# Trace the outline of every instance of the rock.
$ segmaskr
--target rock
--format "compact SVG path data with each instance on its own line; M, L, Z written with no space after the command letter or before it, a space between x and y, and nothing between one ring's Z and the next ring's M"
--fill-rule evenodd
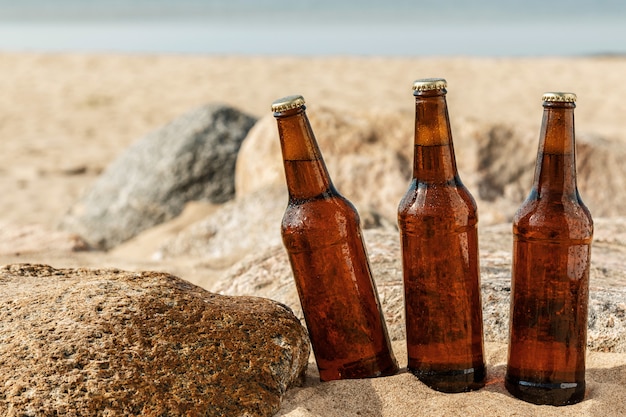
M214 214L201 221L195 223L174 237L165 241L152 258L157 259L169 259L182 256L192 257L216 268L222 268L230 266L250 253L257 253L268 247L280 244L281 240L280 231L281 220L287 204L287 196L285 190L279 187L269 187L223 204Z
M211 290L223 294L255 294L259 296L271 298L289 306L304 324L303 315L286 252L282 246L275 246L256 256L250 256L232 267L223 277L215 283ZM399 237L395 231L380 229L369 229L363 231L372 270L372 274L375 278L379 296L392 341L405 339L403 295L401 263L399 257Z
M595 219L596 234L592 248L589 301L588 328L588 348L593 351L626 353L626 290L624 286L626 279L626 217L615 219ZM489 227L481 236L491 247L510 248L502 251L483 251L484 256L481 261L483 303L485 326L485 340L500 342L507 342L508 332L511 284L510 279L512 237L510 224Z
M407 189L412 174L413 160L414 114L406 112L349 112L311 106L308 116L335 185L361 211L370 209L379 213L395 225L398 204ZM452 129L457 165L462 180L477 201L482 224L496 224L510 221L519 205L528 195L533 178L539 135L535 128L527 125L515 126L481 123L467 119L453 119ZM625 187L626 167L622 162L626 157L626 146L617 140L611 140L580 132L577 138L578 184L583 199L596 217L604 217L625 215L620 211L626 204L626 195L622 191ZM242 145L237 163L235 177L237 195L242 196L269 184L279 185L285 182L276 123L272 115L260 119Z
M58 269L42 265L19 264L0 267L0 386L5 387L0 402L0 415L40 416L46 415L87 416L117 415L138 416L271 416L278 410L282 396L290 385L300 382L307 365L309 350L307 334L290 310L278 303L257 297L232 297L213 294L168 274L152 272L133 273L116 270Z
M480 177L479 180L477 197L482 200L491 202L504 196L506 191L508 197L519 203L526 197L533 179L535 162L537 151L537 135L528 130L499 125L488 127L477 137L480 148L477 170Z
M79 234L94 247L108 249L136 235L141 231L179 215L188 200L207 200L214 203L222 203L234 197L234 172L237 153L245 136L254 123L255 119L232 108L220 105L206 105L183 115L165 126L149 134L132 146L108 167L98 180L69 211L61 221L60 227L64 230Z
M395 224L398 203L408 188L412 172L413 144L413 116L409 113L343 113L326 108L312 106L308 114L317 140L334 184L338 190L355 205L360 213L370 211L379 213ZM259 120L242 144L237 163L235 177L237 195L240 197L270 185L285 185L285 178L279 139L275 120L271 114Z
M588 345L591 350L609 352L626 352L626 273L626 218L596 220L596 236L592 251L592 268L590 272L590 291ZM512 242L511 225L505 224L480 228L480 255L485 341L507 343L510 301L510 275ZM278 246L255 257L249 257L234 266L212 287L213 291L224 294L241 295L254 294L276 300L290 306L298 317L303 320L298 297L285 250ZM401 257L398 231L391 229L372 229L364 232L367 247L374 276L392 340L401 340L405 337Z
M286 186L269 186L230 201L218 208L215 213L203 220L193 224L174 237L165 241L152 257L161 260L183 257L190 257L214 268L224 268L229 267L250 254L258 254L271 247L281 244L280 226L288 201ZM376 212L365 210L360 215L362 228L374 228L390 224Z
M495 125L487 128L477 135L479 144L478 149L479 160L477 166L479 198L488 204L503 205L509 209L510 214L505 220L511 220L516 209L527 196L533 181L539 136L539 132L499 125ZM624 216L623 208L626 204L626 196L622 191L626 186L626 166L622 163L626 158L626 146L619 141L603 138L590 134L582 133L577 136L577 177L578 187L583 200L595 217Z
M398 204L408 188L413 168L414 112L387 112L381 111L343 112L323 107L314 107L308 113L311 124L334 183L338 190L352 202L360 212L370 211L380 213L388 223L396 224ZM259 120L251 130L243 143L238 156L235 177L237 195L242 196L269 185L285 185L285 180L279 139L275 120L271 114ZM477 168L485 148L479 145L485 142L483 137L490 134L491 126L479 124L471 120L458 119L452 127L457 163L461 178L475 198L479 200ZM507 221L515 211L515 207L492 204L483 204L479 201L483 224Z
M180 233L193 224L205 219L217 211L221 205L198 201L191 201L186 203L184 209L178 216L170 220L160 224L145 231L110 250L108 253L115 257L130 259L150 259L160 248L164 243L174 238Z
M234 266L219 280L214 285L210 290L223 294L257 294L262 297L269 297L289 306L304 324L304 318L286 252L282 246L275 246L259 255L246 258ZM396 340L404 339L404 311L402 281L402 268L400 264L398 247L400 243L397 233L388 229L368 229L363 232L366 242L367 249L380 300L383 307L391 339Z
M40 225L22 225L20 226L6 223L0 225L0 255L19 255L24 253L28 253L52 251L59 251L72 252L88 250L90 246L81 237L75 234L59 231L48 230Z

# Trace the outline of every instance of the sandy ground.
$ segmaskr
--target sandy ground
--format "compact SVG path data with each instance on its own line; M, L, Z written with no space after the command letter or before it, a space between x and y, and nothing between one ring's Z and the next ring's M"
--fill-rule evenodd
M272 100L295 92L305 95L310 109L317 105L346 108L413 110L414 103L410 87L415 78L442 77L448 78L448 101L453 125L460 118L527 126L537 131L541 122L541 94L546 91L571 91L577 93L576 131L593 133L626 142L626 85L621 81L626 71L626 58L616 57L502 59L498 58L449 58L277 57L86 55L0 53L0 224L12 229L32 225L35 234L53 230L61 216L107 165L131 143L189 109L210 102L225 102L258 117L268 114ZM621 354L594 354L590 359L592 381L588 400L573 408L559 409L529 406L508 396L498 380L503 371L506 350L501 346L490 346L491 385L477 393L448 396L429 391L406 373L379 380L315 384L313 369L306 387L290 392L281 414L292 416L341 416L460 415L542 415L626 415L626 357ZM134 247L111 253L58 251L53 248L35 251L0 250L0 264L19 262L48 263L56 267L83 266L165 270L208 287L216 275L182 258L163 264L149 259L155 240L172 234L214 208L198 207L180 219L146 232L146 237L135 241ZM396 347L403 366L402 347Z
M434 76L447 78L451 119L464 118L532 126L537 132L541 121L541 94L545 91L574 91L579 98L576 114L577 131L597 133L626 140L626 86L621 79L626 72L626 58L611 57L555 59L422 58L404 59L344 57L331 58L84 55L0 53L0 139L3 145L0 154L0 220L54 226L61 215L80 193L112 159L140 137L193 107L210 102L226 102L258 117L269 113L271 101L287 94L298 93L305 95L311 110L315 105L412 110L414 106L411 87L413 79Z

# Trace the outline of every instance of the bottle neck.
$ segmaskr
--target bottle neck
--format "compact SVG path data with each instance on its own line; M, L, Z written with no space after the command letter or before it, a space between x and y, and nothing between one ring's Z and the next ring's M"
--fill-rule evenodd
M432 90L434 91L415 92L416 100L414 166L413 175L418 182L437 183L445 183L458 180L458 176L445 94L446 90Z
M290 199L310 199L328 193L334 189L316 140L303 106L297 109L273 113L277 122L286 177L286 181Z
M575 103L557 103L545 102L543 116L533 188L533 192L537 194L537 198L546 198L555 197L560 199L564 197L577 198L575 149L574 118Z

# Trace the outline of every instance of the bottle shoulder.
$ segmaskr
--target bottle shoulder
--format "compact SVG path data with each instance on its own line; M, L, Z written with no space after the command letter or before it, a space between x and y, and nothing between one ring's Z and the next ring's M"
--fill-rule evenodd
M586 241L591 239L593 235L593 220L590 212L579 197L572 198L552 199L545 198L541 199L532 194L518 209L513 219L513 231L515 235L541 239L570 239Z
M334 196L330 198L323 198L301 201L291 201L285 211L281 225L281 233L285 246L290 253L303 252L332 247L342 247L346 245L363 244L359 215L354 207L348 200L341 196Z
M354 222L359 225L359 216L353 204L340 194L336 193L331 193L308 199L290 199L284 213L282 222L283 232L286 229L307 229L330 228L333 224L340 223L349 223Z
M398 215L401 220L404 217L432 217L440 221L466 219L477 221L477 205L473 197L467 188L461 182L454 182L442 184L428 184L420 183L414 179L411 184L407 192L401 201L398 208Z

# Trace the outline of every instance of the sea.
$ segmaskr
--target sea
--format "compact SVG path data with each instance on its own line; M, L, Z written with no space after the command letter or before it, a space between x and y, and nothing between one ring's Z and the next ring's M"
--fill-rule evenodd
M626 55L626 0L387 0L97 0L0 0L0 51L87 52L191 54L294 55L435 56L555 56Z

